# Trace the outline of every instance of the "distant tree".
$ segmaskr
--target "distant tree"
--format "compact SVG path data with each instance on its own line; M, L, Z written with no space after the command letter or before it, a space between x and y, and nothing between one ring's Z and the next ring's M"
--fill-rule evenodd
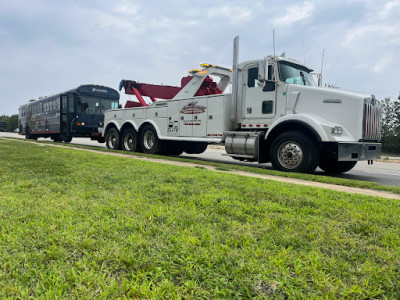
M6 131L11 132L13 132L16 127L17 129L18 125L18 114L16 114L9 116L5 115L1 115L0 117L0 121L6 122Z
M398 100L391 101L390 97L385 98L382 102L383 123L382 124L382 147L384 152L400 154L400 94Z

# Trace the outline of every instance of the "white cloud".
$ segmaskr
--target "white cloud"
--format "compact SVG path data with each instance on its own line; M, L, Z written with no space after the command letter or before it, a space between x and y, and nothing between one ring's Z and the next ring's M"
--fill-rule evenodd
M228 6L224 6L222 7L216 7L209 12L208 16L212 18L218 17L219 18L226 18L232 22L245 21L249 20L252 16L253 15L252 11L247 9L243 7Z
M286 8L286 13L284 16L277 18L274 19L274 23L277 25L286 25L288 26L294 23L305 19L311 16L314 10L314 6L315 5L310 2L307 1L300 5L289 6L291 7Z

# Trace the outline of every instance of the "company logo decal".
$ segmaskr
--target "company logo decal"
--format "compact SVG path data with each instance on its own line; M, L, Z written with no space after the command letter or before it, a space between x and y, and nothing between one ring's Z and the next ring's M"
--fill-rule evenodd
M92 92L98 92L107 93L107 90L97 89L98 88L94 88L93 87Z
M205 106L197 105L198 102L192 102L186 105L181 109L180 113L185 114L198 114L203 113L206 111L206 107Z

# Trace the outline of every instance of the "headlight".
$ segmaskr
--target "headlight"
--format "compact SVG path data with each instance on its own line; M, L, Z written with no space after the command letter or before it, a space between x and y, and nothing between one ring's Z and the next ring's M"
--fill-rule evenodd
M331 134L334 135L341 135L343 131L343 128L340 126L336 126L332 127L332 129Z

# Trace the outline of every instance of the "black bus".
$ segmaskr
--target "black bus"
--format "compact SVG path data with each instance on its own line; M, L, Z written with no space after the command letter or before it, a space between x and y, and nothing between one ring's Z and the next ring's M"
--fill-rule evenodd
M0 132L5 132L6 130L6 124L7 126L6 122L4 122L0 121Z
M119 102L119 93L115 90L104 86L96 85L82 85L77 88L58 94L40 99L29 103L19 107L19 133L23 135L28 139L36 139L39 137L49 137L55 141L59 141L70 142L73 137L89 137L100 142L105 142L101 135L103 128L104 114L105 110L118 108Z

